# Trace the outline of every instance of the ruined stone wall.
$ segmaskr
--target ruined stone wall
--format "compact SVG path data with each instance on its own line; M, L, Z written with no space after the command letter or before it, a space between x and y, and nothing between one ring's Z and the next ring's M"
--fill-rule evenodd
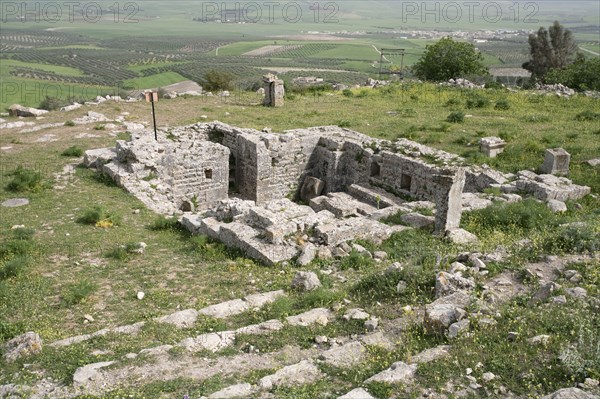
M438 171L436 167L427 164L422 161L412 158L402 154L383 151L381 153L380 176L379 181L384 187L388 187L395 192L409 194L421 199L429 200L433 201L436 189L432 184L432 178Z
M196 151L185 153L173 153L165 156L164 163L170 174L173 198L179 209L185 200L201 209L214 205L218 201L228 198L229 149L218 144L207 142L195 144Z

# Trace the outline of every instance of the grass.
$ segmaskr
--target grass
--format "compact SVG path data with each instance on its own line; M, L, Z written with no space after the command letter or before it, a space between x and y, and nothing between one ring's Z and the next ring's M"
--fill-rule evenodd
M19 208L0 208L0 266L6 276L0 283L0 339L4 341L29 330L38 332L46 342L153 318L191 307L197 308L254 293L287 288L297 269L291 265L263 267L205 236L189 236L174 219L159 218L134 197L112 184L106 184L92 171L77 167L67 189L26 190L30 205ZM592 99L540 97L531 103L528 94L486 91L492 105L507 98L511 109L473 108L461 124L445 124L445 115L464 106L467 96L458 90L415 84L387 90L365 90L365 97L337 94L319 97L298 95L278 111L253 104L254 96L242 94L235 99L192 98L162 101L157 108L158 123L172 126L194 122L200 113L217 120L229 111L228 124L254 128L273 127L274 131L323 124L324 114L349 123L352 128L376 137L394 139L414 125L411 134L417 141L429 140L431 146L461 154L472 150L480 135L506 135L509 143L505 152L495 159L477 158L476 151L467 157L469 162L486 163L505 172L538 167L548 144L564 146L572 155L570 178L577 183L591 185L594 193L600 192L599 170L583 162L597 155L598 121L576 118L587 109L596 113ZM292 293L259 311L251 311L224 321L201 319L189 330L176 330L152 323L137 337L109 335L59 351L47 348L40 354L9 365L0 362L0 383L28 383L39 380L34 371L43 370L51 377L68 382L77 366L112 359L149 347L173 342L211 330L218 331L275 318L279 319L319 306L330 307L351 300L347 307L360 307L384 320L403 316L399 309L408 304L415 306L432 301L435 272L445 269L462 249L422 231L408 230L394 235L379 247L387 252L390 260L380 264L354 254L341 268L339 262L315 262L308 267L318 273L324 287L312 293ZM452 342L458 346L450 359L419 367L418 381L433 388L461 378L465 370L480 361L516 392L547 394L550 389L583 381L585 369L594 370L586 349L598 320L582 321L582 315L592 313L583 302L569 302L568 311L553 311L549 305L528 309L525 298L502 308L496 331L473 327L470 335ZM464 213L462 226L480 236L482 252L503 245L514 253L507 262L487 265L495 273L519 269L524 262L547 253L585 253L597 243L600 203L592 197L568 204L569 211L561 215L549 214L544 204L528 201L513 205L497 205L488 212ZM36 133L27 137L7 130L1 139L2 143L20 140L14 151L2 154L0 199L12 198L15 192L6 189L16 165L39 172L41 186L72 160L60 155L67 147L96 148L114 145L114 137L75 139L80 130L66 126L53 131L59 142L35 143ZM361 384L361 378L398 360L408 361L417 351L446 341L413 328L399 335L393 352L373 352L366 364L351 370L330 370L331 376L317 385L277 390L277 395L314 397L315 392L334 392L340 395ZM164 397L165 391L177 398L187 394L207 395L231 383L254 377L236 376L231 380L214 378L202 382L183 379L141 385L105 393L101 397ZM346 336L364 331L363 325L335 322L321 329L286 329L269 337L246 337L232 353L239 353L246 342L268 351L295 343L311 348L316 334ZM549 348L530 349L520 341L508 347L504 333L518 328L523 337L554 331ZM598 295L598 274L596 265L583 263L572 266L584 276L581 284L591 297ZM109 257L105 254L128 243L147 242L149 250L143 256ZM131 113L131 120L151 122L146 103L119 104L120 109ZM369 386L382 397L391 391L410 398L403 387ZM93 228L99 221L119 215L121 220L117 228ZM517 240L530 239L533 247L525 253L512 251ZM93 109L114 118L114 104L101 104ZM403 270L384 275L384 271L392 260L401 262ZM573 230L559 225L584 220L590 228ZM65 121L64 113L46 114L47 122ZM569 366L561 365L557 359L563 352L571 353ZM113 354L94 356L90 352L110 348ZM91 314L96 322L83 324L82 315ZM443 105L453 97L459 101L449 109ZM399 281L407 282L407 289L398 293ZM541 119L526 122L528 115L541 115ZM147 293L143 301L135 298L138 291ZM9 230L11 226L24 224L26 229ZM394 115L385 114L390 110L406 110ZM580 358L566 350L573 346ZM574 285L568 281L560 282L566 288ZM32 373L22 366L32 364ZM333 276L321 272L331 268Z
M63 151L61 154L62 156L73 157L81 157L83 154L84 150L81 148L77 146L71 146Z
M10 180L6 186L6 190L19 193L23 192L36 192L42 190L45 186L43 181L41 172L36 170L31 169L20 166L18 166L16 170L9 175L13 176L11 182Z

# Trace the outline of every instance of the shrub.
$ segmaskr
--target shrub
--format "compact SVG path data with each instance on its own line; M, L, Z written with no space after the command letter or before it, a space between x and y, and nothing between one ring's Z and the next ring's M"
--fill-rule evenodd
M105 130L105 125L101 124L98 124L94 126L94 130Z
M354 95L353 91L349 89L345 89L342 91L342 95L346 97L353 97Z
M464 120L465 114L461 111L453 111L447 116L446 121L452 123L462 123Z
M556 215L543 203L538 202L533 199L527 199L520 202L510 204L504 203L495 203L491 206L465 214L463 219L464 225L468 231L476 232L482 229L497 230L508 232L515 228L523 230L543 230L556 226L559 222L558 216Z
M25 269L27 265L29 260L27 256L18 256L6 262L3 267L0 268L0 281L13 277L15 277L21 273Z
M359 269L368 267L373 265L373 259L364 254L360 253L354 249L353 249L348 256L344 257L341 262L339 266L340 270L345 270L351 268L358 270Z
M203 80L201 84L205 90L211 91L224 90L230 90L233 88L233 84L234 76L230 73L225 71L213 70L209 70L204 76Z
M77 304L81 302L94 292L97 288L95 284L85 279L73 284L68 286L63 290L62 297L63 303L67 306L71 306Z
M573 254L586 252L593 253L596 251L600 251L600 233L595 232L591 227L586 225L587 226L581 227L567 226L560 229L557 234L546 238L543 246L545 251L552 253L573 253Z
M167 218L161 215L156 218L148 227L151 230L155 231L172 230L176 230L181 228L181 225L176 217Z
M475 94L471 96L466 100L466 107L470 109L473 108L482 108L486 107L489 103L491 101L485 97Z
M61 154L63 156L75 157L79 157L83 155L83 149L82 149L79 147L75 146L71 146L63 151Z
M46 96L42 101L39 106L40 109L51 111L59 109L62 105L62 100L56 97Z
M75 126L75 122L71 120L67 120L64 124L66 126Z
M455 106L459 105L462 102L459 99L455 98L450 98L445 104L446 107Z
M497 110L506 110L510 109L510 104L507 99L502 99L497 101L494 108Z
M42 182L42 177L41 172L19 166L18 166L16 170L10 174L14 177L6 186L7 190L17 192L33 191L31 192L40 191L43 187Z
M141 254L140 249L143 248L141 243L137 242L133 242L121 245L107 253L106 256L117 260L125 260L129 259L131 255L137 254Z
M100 206L96 206L92 208L85 211L77 220L79 223L86 224L94 225L97 227L110 227L115 226L120 224L121 220L120 216L108 211L104 208Z
M599 121L600 119L600 113L594 112L590 110L587 110L577 114L575 118L578 121Z

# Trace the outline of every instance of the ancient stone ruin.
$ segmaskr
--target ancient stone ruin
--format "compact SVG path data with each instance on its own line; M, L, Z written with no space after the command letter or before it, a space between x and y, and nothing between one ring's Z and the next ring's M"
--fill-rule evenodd
M569 175L570 158L570 154L562 148L555 148L553 149L546 149L545 155L544 162L540 168L543 173L551 174L564 175Z
M351 130L330 126L291 130L278 134L268 133L213 122L173 128L160 132L157 142L149 132L135 133L130 141L117 141L117 147L86 151L84 163L103 172L159 214L182 214L181 222L192 232L204 234L243 251L249 256L267 264L297 259L299 263L307 263L316 256L326 257L345 252L338 247L350 240L363 239L380 242L395 232L410 228L424 228L449 237L468 237L470 233L459 230L462 211L488 207L493 201L515 201L522 197L515 192L529 193L544 201L574 199L589 194L590 188L571 184L569 179L523 171L516 175L504 174L486 167L469 166L458 156L403 139L392 142L373 138ZM387 225L381 219L399 214L404 225ZM504 193L499 196L481 193L488 187L497 187Z
M284 82L275 75L271 74L266 74L263 78L265 98L264 99L264 106L280 107L284 105L284 97L285 93L284 88Z

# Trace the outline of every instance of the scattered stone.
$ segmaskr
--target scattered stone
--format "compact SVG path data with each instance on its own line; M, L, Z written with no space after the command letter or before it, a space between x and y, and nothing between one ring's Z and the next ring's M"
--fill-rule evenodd
M370 318L370 315L362 309L358 308L348 310L344 315L343 318L348 321L349 320L366 320Z
M543 397L540 399L599 399L599 396L588 393L577 388L572 387L570 388L564 388Z
M446 237L450 242L461 245L474 243L478 242L477 236L461 228L457 228L449 231L446 233Z
M85 321L88 322L94 322L94 320L93 316L89 315L90 314L86 314L83 316Z
M180 346L191 352L197 352L203 350L207 350L213 352L213 353L230 346L235 342L235 331L222 331L221 332L202 334L194 338L186 338L177 345Z
M307 327L313 324L326 325L328 324L331 314L329 310L324 308L316 308L295 316L290 316L286 318L287 323L293 326L300 326Z
M366 350L360 342L355 341L351 341L343 345L332 348L322 353L320 357L324 362L332 366L343 368L348 368L356 365L363 361L366 354Z
M145 296L145 293L141 291L137 292L137 296L136 294L138 300L142 300Z
M179 311L172 314L161 317L155 319L157 322L170 324L174 325L178 328L189 328L193 327L197 319L198 313L195 309L188 309Z
M315 177L307 176L304 181L300 190L300 198L305 201L308 201L321 195L325 186L325 182Z
M315 337L315 341L318 345L319 344L327 343L328 341L328 337L326 336L317 336Z
M527 342L531 344L539 344L546 345L548 342L550 338L550 336L548 335L542 335L544 334L540 335L527 339Z
M14 198L10 199L7 199L0 204L4 207L17 207L24 206L29 204L29 200L26 198Z
M273 374L264 377L259 381L258 386L264 390L270 390L276 386L282 386L287 387L297 385L303 385L312 383L317 381L323 377L322 372L311 361L303 360L299 363L284 367Z
M587 297L587 290L581 287L577 287L573 288L567 288L565 289L565 293L571 297L577 299L582 299Z
M317 252L317 258L323 260L330 259L333 257L332 250L328 247L319 247L318 251Z
M221 319L224 318L241 313L251 308L251 307L247 302L242 299L234 299L232 300L209 306L199 310L198 313L208 316Z
M366 330L371 332L376 330L378 326L379 322L379 319L375 317L371 317L369 320L365 321L365 323L364 325Z
M384 251L375 251L373 254L374 259L379 260L384 260L387 258L388 254Z
M592 159L587 161L588 164L593 167L600 165L600 158L595 158L597 159Z
M502 139L498 137L486 137L479 140L480 147L480 151L485 155L491 158L495 158L499 154L503 152L506 146L506 142Z
M439 346L431 348L426 349L423 351L417 354L412 357L412 361L415 363L426 363L440 359L449 356L450 352L451 346L447 345L439 345Z
M547 204L550 209L555 213L562 213L568 211L567 206L564 202L552 199L548 200Z
M518 338L520 334L517 332L508 332L507 339L510 341L514 341Z
M562 148L556 148L552 149L546 149L545 155L544 162L540 168L541 172L554 175L558 174L567 175L569 174L570 154Z
M311 243L307 243L302 250L301 254L300 255L297 260L298 265L302 266L306 266L307 265L316 257L317 249L315 245Z
M448 329L448 337L449 339L453 339L457 337L463 332L469 328L470 323L468 319L463 319L459 321L451 324Z
M551 302L558 305L563 305L567 303L567 300L565 295L560 295L551 298Z
M37 117L45 114L50 111L35 108L31 107L25 107L18 104L14 104L9 107L9 113L11 116L22 117Z
M386 269L385 274L388 275L395 272L404 270L403 269L403 266L398 262L394 262Z
M453 262L450 266L449 274L457 274L462 273L468 271L468 267L463 264L459 262Z
M98 378L100 374L99 369L112 365L115 361L109 361L105 362L100 362L86 365L78 368L75 372L73 378L73 383L75 387L83 387L87 386L92 382Z
M363 388L356 388L342 396L338 397L338 399L375 399L375 397L371 395L370 394L370 393Z
M400 383L408 383L413 379L416 372L417 366L416 364L411 364L409 365L403 362L394 362L391 367L365 380L365 383L376 382L381 382L393 384Z
M483 372L482 378L484 382L489 382L495 379L496 378L495 374L494 374L490 372L485 372L484 374Z
M208 399L224 399L244 397L251 397L251 395L255 393L256 389L252 385L248 383L241 383L239 384L233 385L225 388L208 396Z
M553 282L548 282L540 287L529 301L529 304L532 305L548 300L553 294L562 287L558 284Z
M383 348L389 351L395 350L395 344L389 339L380 331L374 333L368 334L361 337L360 340L363 344L371 346L378 346Z
M338 247L348 254L352 251L352 247L346 242L343 242L339 244Z
M455 274L451 274L446 272L439 272L436 277L436 282L435 286L436 292L436 298L443 297L454 293L460 290L470 291L475 287L475 283L472 279L468 279Z
M301 271L297 272L291 283L292 288L301 290L302 291L311 291L321 286L320 280L317 275L313 272L305 272Z
M28 332L10 340L3 345L4 353L4 357L7 362L13 362L22 356L27 356L40 353L42 349L42 341L39 335L34 332Z
M396 288L396 290L398 294L402 294L408 289L408 285L404 280L400 280L397 285Z

